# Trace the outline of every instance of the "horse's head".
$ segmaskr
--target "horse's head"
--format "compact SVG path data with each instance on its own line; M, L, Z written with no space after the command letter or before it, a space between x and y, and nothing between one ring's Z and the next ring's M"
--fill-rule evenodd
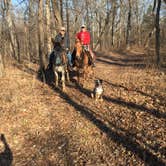
M62 64L63 64L67 65L68 63L68 59L64 50L61 54L62 60Z
M76 53L76 57L79 58L80 58L83 51L82 45L80 41L78 40L76 40L75 47Z
M59 51L63 48L62 47L60 42L56 42L55 39L52 38L51 40L53 45L53 48L58 51Z

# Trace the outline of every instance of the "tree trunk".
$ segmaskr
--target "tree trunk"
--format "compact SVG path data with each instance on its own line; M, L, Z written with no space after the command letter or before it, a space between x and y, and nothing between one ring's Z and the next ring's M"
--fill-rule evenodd
M152 28L148 35L145 39L144 46L146 48L150 47L149 46L150 39L151 39L155 29L154 28L153 26L153 30Z
M4 73L4 69L3 60L2 54L0 52L0 77L3 77Z
M66 0L66 13L67 27L67 48L70 48L70 30L69 17L68 4L68 0Z
M117 38L118 42L117 46L119 49L119 46L120 48L123 40L123 5L121 1L120 3L120 13L119 11L120 15L119 21L120 23L119 22L119 27L118 40Z
M24 19L24 32L25 36L24 41L24 53L26 53L26 55L28 58L29 60L29 56L28 43L28 28L27 23L25 17Z
M60 13L57 5L56 0L50 0L52 1L53 13L55 19L55 23L56 31L60 31L59 30L62 25L62 21Z
M130 46L130 40L131 26L131 0L128 0L129 6L128 17L127 24L126 37L126 43L128 49Z
M88 0L85 0L86 12L86 25L88 30L90 30L90 26L89 17L89 9L88 4L89 6Z
M14 34L13 25L10 11L11 5L11 0L6 0L4 3L6 10L6 21L8 26L8 30L10 38L10 42L12 49L14 58L17 59L17 52L16 48L17 48Z
M93 17L93 13L91 11L91 21L92 19L91 24L91 48L93 51L94 45L94 24ZM92 11L91 8L90 10Z
M0 28L1 30L0 36L1 34L0 41L0 46L1 50L0 48L0 53L2 57L1 56L3 64L4 68L5 67L5 63L4 62L6 54L7 56L6 51L6 37L7 35L5 29L5 9L6 11L5 7L4 2L1 2L2 17L2 23Z
M60 16L61 14L62 26L64 24L63 13L63 0L60 0Z
M46 41L47 39L46 44L47 49L46 53L47 57L50 53L51 51L51 38L50 23L50 0L46 0L45 10L46 18Z
M115 21L116 9L116 2L113 1L112 4L113 5L112 10L113 10L112 15L112 22L111 35L111 44L113 48L114 46L114 25Z
M156 15L155 22L156 33L155 36L156 40L155 43L156 53L157 61L157 65L161 64L160 63L160 23L159 25L160 17L160 12L161 4L161 0L158 0L157 5Z
M29 0L29 8L28 23L28 43L29 55L28 53L29 56L28 57L30 62L32 60L33 54L33 49L32 44L33 46L32 41L32 23L33 13L32 8L33 0Z
M98 46L102 39L102 37L108 27L109 23L110 16L111 12L111 9L107 14L106 19L105 17L105 22L104 26L99 35L95 46L95 48L96 50Z
M42 19L43 13L43 0L38 0L38 36L39 44L38 42L39 54L40 70L42 74L42 78L45 83L45 73L44 75L45 68L44 57L43 53L44 47L43 38L44 40L43 33L43 17Z
M16 45L15 45L17 53L17 59L20 64L21 61L21 57L20 48L20 44L18 35L16 31L16 27L14 21L12 21L14 32L15 30L15 39Z
M98 36L100 36L102 29L102 24L101 26L102 18L100 14L99 15L99 29L98 34L99 32ZM99 40L99 46L101 52L102 49L102 40Z
M136 26L136 36L137 40L135 41L137 41L137 45L140 46L141 46L141 23L139 13L139 4L138 0L136 0L136 11L135 12L137 25Z

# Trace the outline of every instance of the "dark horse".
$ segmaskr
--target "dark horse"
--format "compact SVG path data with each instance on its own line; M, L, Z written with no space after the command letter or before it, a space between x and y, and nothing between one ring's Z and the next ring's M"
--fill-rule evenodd
M49 68L55 73L55 86L58 87L59 79L59 73L61 74L62 90L64 91L66 90L65 81L66 77L68 82L69 80L69 75L67 67L68 63L68 61L65 50L62 48L60 43L56 42L55 43L53 39L52 41L54 46L52 53L50 55L48 67Z
M80 78L82 78L83 82L82 81L82 85L84 85L85 81L91 73L93 73L92 67L92 63L90 61L91 57L90 59L90 52L83 48L83 47L80 41L78 40L76 40L73 56L73 62L76 68L77 76L78 83L80 84Z

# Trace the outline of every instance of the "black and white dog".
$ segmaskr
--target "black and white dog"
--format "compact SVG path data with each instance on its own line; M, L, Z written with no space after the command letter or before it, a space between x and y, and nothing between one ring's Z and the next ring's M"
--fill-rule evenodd
M91 97L95 99L97 102L97 100L101 100L102 101L103 100L102 96L103 96L104 89L103 88L103 84L102 86L103 81L101 79L97 79L95 82L95 86L92 93L91 92Z

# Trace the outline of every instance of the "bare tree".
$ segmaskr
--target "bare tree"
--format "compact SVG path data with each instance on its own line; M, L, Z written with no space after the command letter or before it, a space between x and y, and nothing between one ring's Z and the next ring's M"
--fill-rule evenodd
M61 14L62 26L64 24L63 13L63 0L60 0L60 16Z
M4 74L4 67L2 55L0 52L0 76L1 78Z
M28 41L29 48L28 46L29 50L29 61L33 60L32 59L32 55L33 57L32 52L33 52L32 49L33 51L32 44L33 46L32 41L32 35L33 37L32 32L32 28L33 24L32 26L33 22L32 24L33 12L32 10L33 0L29 0L29 10L28 14L29 12L28 19L28 30L29 28L28 33L29 31L28 38L29 43Z
M112 1L112 22L111 35L111 44L113 48L114 46L114 33L115 23L116 11L117 5L115 1Z
M17 47L16 45L17 43L15 39L14 32L13 22L11 16L11 12L10 14L11 10L10 12L11 6L11 0L4 0L4 6L6 10L6 14L5 17L8 28L9 35L10 37L10 41L13 53L13 55L17 60L17 49L16 51Z
M55 20L55 25L57 32L59 29L61 25L62 27L62 21L60 13L57 5L56 0L50 0L52 1L53 13Z
M40 66L40 70L42 74L43 81L45 82L45 75L44 73L45 69L45 65L43 52L44 48L44 44L43 41L44 43L43 28L43 0L38 0L38 36L39 44L38 42L39 52L39 60L40 64L39 64Z
M66 0L66 14L67 28L67 47L70 48L70 30L69 17L68 3L68 0Z
M85 0L85 6L87 6L86 9L86 24L88 29L90 29L90 25L89 20L90 22L89 17L89 6L88 8L89 4L88 0Z
M4 2L1 1L0 4L0 10L2 18L1 22L2 21L0 28L1 29L0 34L0 46L1 50L0 48L1 64L2 62L1 66L1 70L3 69L4 63L4 58L6 55L6 38L7 34L6 34L5 19L5 9L6 11L5 7Z
M131 0L128 0L129 9L128 14L127 26L126 35L126 42L128 49L130 45L130 40L131 26Z
M51 34L50 27L50 0L46 0L45 8L46 18L46 38L47 42L46 40L47 51L46 54L48 55L51 51L51 37L50 32Z
M12 55L18 60L24 60L23 56L28 57L29 60L35 62L40 62L40 67L45 68L45 59L44 52L48 55L51 51L51 37L53 37L62 25L67 27L68 48L74 45L75 34L80 30L80 24L85 23L90 31L92 40L90 41L95 50L99 48L102 50L127 48L133 43L140 47L146 47L150 50L156 53L157 63L160 63L161 54L160 53L164 46L166 30L165 29L165 14L163 5L161 3L165 4L165 0L154 0L152 5L152 1L138 0L106 0L94 1L88 0L84 1L72 0L43 0L42 2L38 0L20 1L23 6L15 8L12 4L12 0L0 0L0 38L2 42L0 43L2 60L5 55ZM43 4L42 9L40 7L41 3ZM160 17L160 10L162 14Z
M155 45L157 60L157 65L161 64L160 63L160 23L159 25L160 19L160 12L161 4L161 0L158 0L157 3L157 8L156 12L155 25L156 30L155 39L156 40Z
M99 44L102 39L102 37L104 33L108 27L109 25L109 21L111 13L111 11L112 10L108 11L105 19L105 23L102 29L103 30L101 30L96 43L95 48L96 50Z

